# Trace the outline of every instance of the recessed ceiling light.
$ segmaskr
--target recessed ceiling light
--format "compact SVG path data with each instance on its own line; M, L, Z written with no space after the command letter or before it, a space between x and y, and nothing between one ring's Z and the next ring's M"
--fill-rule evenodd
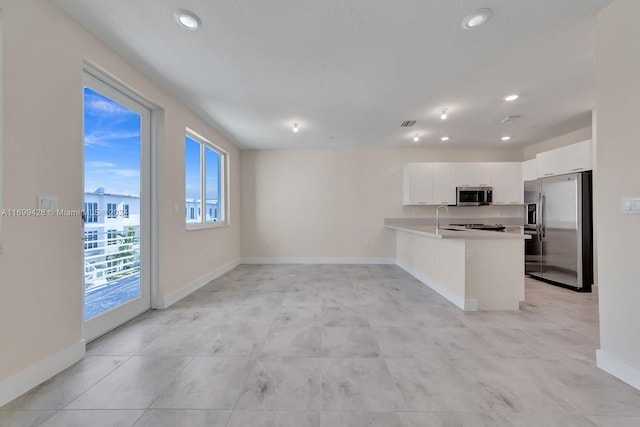
M441 136L441 141L444 142L446 142L450 140L450 137L446 136L442 137Z
M504 136L500 139L503 141L508 141L512 138L509 136Z
M416 142L419 142L419 134L416 134L413 139L415 143Z
M472 29L482 25L488 21L492 14L491 10L487 8L482 8L465 17L462 22L462 27L466 29Z
M510 94L512 95L508 95L503 98L504 101L511 102L517 100L519 97L519 95L515 94Z
M294 133L297 133L299 131L298 124L299 123L294 123L293 130Z
M448 110L449 109L445 108L442 110L441 117L440 115L441 120L446 120L448 116Z
M178 23L185 28L191 30L196 30L201 23L199 17L192 12L187 10L180 9L174 12L174 16Z

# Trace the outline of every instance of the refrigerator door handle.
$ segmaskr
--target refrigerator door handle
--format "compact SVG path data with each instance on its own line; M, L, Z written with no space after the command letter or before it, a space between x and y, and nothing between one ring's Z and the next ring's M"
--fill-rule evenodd
M540 205L541 219L540 224L541 222L541 241L546 241L546 226L544 212L546 201L546 197L542 192L540 195L540 201L541 199Z
M542 242L542 225L541 227L542 215L541 208L542 206L541 201L542 193L538 193L538 199L536 205L536 236L538 241Z

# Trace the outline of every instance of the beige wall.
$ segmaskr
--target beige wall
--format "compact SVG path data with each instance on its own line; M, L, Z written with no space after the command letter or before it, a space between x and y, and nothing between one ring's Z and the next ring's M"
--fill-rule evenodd
M581 129L547 140L523 148L523 160L529 160L535 158L536 154L576 143L590 139L592 139L592 127L591 126Z
M521 150L372 149L364 150L295 150L241 151L242 183L241 193L242 251L243 257L393 258L395 253L395 238L392 232L383 229L384 217L434 217L434 207L402 207L403 166L410 162L463 161L521 161ZM516 216L522 212L522 208L506 206L451 208L448 215L460 217L477 217Z
M640 157L640 55L636 44L640 37L640 28L635 24L640 13L640 3L636 0L618 0L599 14L597 25L597 155L597 205L598 231L601 346L601 356L610 356L628 368L627 373L636 372L636 387L640 387L640 312L640 288L638 276L638 262L640 258L640 215L621 215L620 210L621 197L640 197L640 169L637 164ZM603 359L599 359L599 365L603 366ZM610 363L605 369L612 371Z
M4 14L4 208L35 208L37 195L57 196L60 208L81 210L83 206L82 170L82 71L84 58L91 61L114 75L164 110L163 136L160 146L160 284L162 293L169 293L213 271L218 267L239 257L238 151L201 120L47 1L1 1ZM0 381L80 341L82 322L82 226L77 217L18 218L4 217L4 248L0 256ZM231 154L231 227L185 232L183 215L184 193L184 132L187 125L220 145ZM179 204L178 212L174 213L173 204ZM208 257L209 251L215 255L212 262Z

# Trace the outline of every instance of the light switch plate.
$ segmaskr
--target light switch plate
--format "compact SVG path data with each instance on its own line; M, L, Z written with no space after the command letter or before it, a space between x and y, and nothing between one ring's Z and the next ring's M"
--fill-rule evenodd
M57 197L49 196L38 196L37 201L37 205L38 209L43 209L47 210L54 209L54 210L58 208L58 201Z
M640 214L640 198L621 198L621 214Z

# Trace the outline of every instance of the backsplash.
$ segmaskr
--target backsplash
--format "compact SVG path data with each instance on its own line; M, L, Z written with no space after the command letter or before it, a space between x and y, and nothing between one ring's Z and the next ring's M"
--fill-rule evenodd
M452 222L469 223L498 223L507 224L507 220L514 221L510 225L524 225L524 205L493 205L491 206L475 206L471 207L457 206L448 206L447 209L440 208L440 216L442 223L450 223L449 219L456 219ZM430 218L434 220L437 206L404 206L403 211L405 218L421 218L423 219Z

